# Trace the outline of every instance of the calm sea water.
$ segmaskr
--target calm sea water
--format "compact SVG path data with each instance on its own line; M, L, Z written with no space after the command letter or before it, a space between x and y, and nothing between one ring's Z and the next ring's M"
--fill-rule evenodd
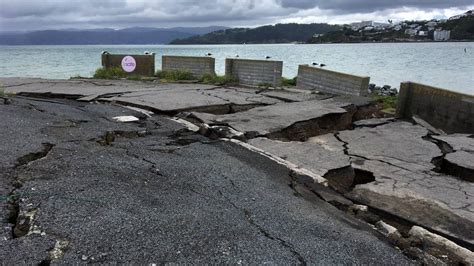
M113 45L73 46L0 46L0 77L15 77L68 78L75 75L90 76L100 65L100 52L106 50L112 53L141 54L145 51L156 52L156 67L161 68L161 55L178 55L201 56L211 52L216 59L216 71L220 74L224 73L224 59L238 54L240 58L263 59L268 56L275 60L284 60L283 75L287 77L296 76L298 64L325 63L329 69L360 75L366 75L371 77L371 82L380 85L387 84L398 88L401 81L413 81L474 95L474 42L468 43L396 43L350 44L313 44L237 45L193 45L185 46L163 45Z

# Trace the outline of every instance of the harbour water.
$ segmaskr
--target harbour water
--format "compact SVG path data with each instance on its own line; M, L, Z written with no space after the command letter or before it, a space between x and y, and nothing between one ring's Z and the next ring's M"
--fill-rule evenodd
M387 84L398 88L401 81L412 81L448 89L469 94L474 94L474 42L460 42L458 43L375 43L353 44L279 44L245 45L123 45L59 46L0 46L0 77L32 77L65 79L76 75L91 76L95 70L100 67L100 52L106 50L112 53L141 54L145 51L156 52L156 68L161 68L161 55L174 55L203 56L210 52L216 59L216 70L219 75L224 73L224 58L239 56L239 58L260 59L270 56L272 60L283 60L283 75L287 77L296 77L298 64L324 63L328 69L359 75L371 76L371 82L380 85Z

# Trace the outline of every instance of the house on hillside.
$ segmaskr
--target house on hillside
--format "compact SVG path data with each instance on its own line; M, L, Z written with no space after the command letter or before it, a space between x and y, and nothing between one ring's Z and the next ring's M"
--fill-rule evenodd
M418 31L417 35L421 37L424 37L428 36L428 31Z
M409 28L411 29L406 29L405 32L405 34L412 36L416 36L418 31L419 30L413 29Z

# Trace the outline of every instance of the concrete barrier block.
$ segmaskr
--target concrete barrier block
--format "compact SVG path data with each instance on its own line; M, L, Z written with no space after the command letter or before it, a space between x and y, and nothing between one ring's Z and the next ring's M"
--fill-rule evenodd
M149 76L154 76L155 72L155 54L143 55L137 55L115 54L110 54L106 53L101 55L102 66L107 69L109 68L116 67L122 68L128 75ZM123 61L128 60L128 63Z
M162 71L170 71L179 70L188 71L192 73L196 78L199 78L206 74L215 75L215 58L209 57L204 57L182 56L167 56L163 55L162 58Z
M297 87L303 89L317 89L323 92L338 94L344 94L360 96L364 96L368 94L368 86L370 81L370 77L364 77L352 75L306 65L299 65L297 81Z
M424 120L436 128L441 129L448 133L463 133L474 134L474 96L455 92L439 88L411 82L401 83L397 108L397 117L404 119L411 119L415 115Z
M255 86L263 83L267 83L271 84L276 87L281 84L282 71L283 61L263 60L237 59L234 59L226 58L225 71L226 75L231 76L239 80L239 83L246 85L251 85Z

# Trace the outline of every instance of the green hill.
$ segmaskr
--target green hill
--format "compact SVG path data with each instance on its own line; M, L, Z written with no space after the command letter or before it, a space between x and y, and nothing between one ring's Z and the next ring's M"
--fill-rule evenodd
M455 40L474 40L474 16L473 11L468 11L465 15L456 19L451 19L440 25L444 29L451 30L451 38Z
M305 42L315 34L325 33L339 29L340 26L325 24L326 23L316 24L300 24L293 23L289 24L280 24L257 27L258 28L236 28L216 31L206 34L183 39L177 39L171 42L171 44L238 44L245 43L249 44L256 43L280 43L301 42Z

